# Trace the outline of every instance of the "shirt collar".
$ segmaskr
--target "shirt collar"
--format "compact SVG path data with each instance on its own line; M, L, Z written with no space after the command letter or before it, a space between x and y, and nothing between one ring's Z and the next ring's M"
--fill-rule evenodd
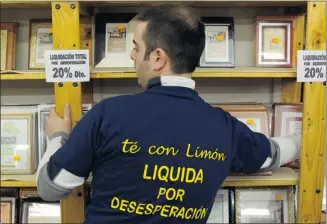
M166 86L184 87L189 88L194 90L195 88L195 81L190 78L178 76L170 75L172 76L164 76L156 77L150 80L148 84L148 89L152 87L157 85Z

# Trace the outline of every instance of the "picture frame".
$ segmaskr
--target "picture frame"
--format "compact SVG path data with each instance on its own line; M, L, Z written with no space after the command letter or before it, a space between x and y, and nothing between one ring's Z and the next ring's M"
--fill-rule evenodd
M294 17L288 16L258 16L255 20L255 62L257 67L272 67L289 68L293 67L293 50L294 22Z
M243 187L235 189L235 209L236 223L295 223L295 198L294 193L293 186L286 186L284 187Z
M29 43L29 69L45 69L44 60L44 51L53 49L52 23L50 19L34 19L30 20ZM90 65L92 65L92 21L90 17L84 16L80 18L80 49L88 49L90 53L89 52Z
M269 112L266 108L261 110L229 110L228 112L234 117L248 126L252 131L261 133L267 136L268 137L270 136L269 129Z
M273 124L273 137L287 136L295 134L301 134L302 132L302 124L303 108L303 104L298 104L277 103L273 104L274 113ZM300 167L300 159L298 159L294 161L284 165L285 166L287 167L298 168Z
M134 47L133 41L136 23L137 22L132 19L138 14L134 13L112 13L106 14L100 13L95 15L95 52L94 59L95 57L94 66L96 68L134 68L134 61L130 58L130 54Z
M14 22L1 22L1 63L0 68L1 66L1 71L8 70L14 70L15 68L16 45L17 35L17 31L18 23Z
M33 113L18 113L16 114L1 114L1 174L32 174L35 168L34 163L34 149L33 126Z
M41 199L42 198L36 197L29 197L21 199L21 205L20 216L21 218L20 223L61 223L61 217L60 202L46 202Z
M47 144L47 139L45 131L46 129L46 121L47 119L49 114L50 108L55 107L55 105L51 104L47 104L43 105L38 105L37 111L38 115L38 163L40 162L46 150ZM92 108L92 104L83 104L82 107L82 116Z
M274 113L273 118L273 136L275 137L292 135L294 134L301 133L302 129L302 121L303 105L301 104L290 104L274 103L273 106Z
M219 189L217 193L210 213L207 222L208 224L213 223L230 223L230 207L229 196L230 192L229 189Z
M199 67L235 67L235 51L234 28L234 22L233 17L203 17L202 20L205 26L205 33L206 37L205 46L199 62Z
M16 198L14 197L1 197L0 207L1 205L0 219L1 223L16 223Z

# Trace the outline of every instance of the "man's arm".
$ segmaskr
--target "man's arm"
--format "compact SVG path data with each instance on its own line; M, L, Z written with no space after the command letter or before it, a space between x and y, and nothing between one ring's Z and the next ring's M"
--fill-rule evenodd
M232 163L232 172L240 172L244 173L249 174L260 171L264 171L263 172L272 170L293 161L299 158L301 147L301 135L297 135L284 137L279 137L269 138L264 135L260 133L254 132L251 130L242 122L233 117L232 116L231 120L236 139L236 145L234 153L234 160Z
M56 201L64 199L70 194L75 187L82 185L89 175L92 169L96 153L99 143L99 134L101 127L103 114L103 110L100 103L85 114L72 131L69 137L67 133L63 132L56 132L51 134L48 139L47 149L39 164L36 176L38 193L43 200L50 201Z

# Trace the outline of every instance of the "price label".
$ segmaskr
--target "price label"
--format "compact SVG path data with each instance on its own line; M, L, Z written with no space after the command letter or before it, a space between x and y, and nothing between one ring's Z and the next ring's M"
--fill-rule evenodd
M90 82L89 59L89 50L47 50L44 54L45 62L46 82Z
M297 82L322 82L326 81L326 50L301 50L297 51Z

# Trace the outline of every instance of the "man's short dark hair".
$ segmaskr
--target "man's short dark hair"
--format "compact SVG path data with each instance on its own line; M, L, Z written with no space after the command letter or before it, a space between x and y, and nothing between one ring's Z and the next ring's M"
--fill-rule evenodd
M136 20L144 22L148 22L143 38L146 46L145 60L148 60L150 53L157 48L163 49L167 54L170 60L171 68L172 72L176 74L187 73L193 72L197 66L205 45L205 36L204 25L191 9L185 7L170 5L163 5L159 6L155 6L145 10L137 15Z

